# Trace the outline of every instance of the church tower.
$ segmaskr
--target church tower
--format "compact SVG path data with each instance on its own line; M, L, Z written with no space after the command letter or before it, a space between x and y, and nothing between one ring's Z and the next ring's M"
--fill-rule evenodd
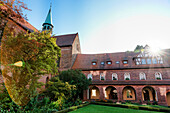
M52 20L51 7L51 5L47 16L45 21L42 26L43 26L42 31L49 30L51 30L52 32L53 27Z

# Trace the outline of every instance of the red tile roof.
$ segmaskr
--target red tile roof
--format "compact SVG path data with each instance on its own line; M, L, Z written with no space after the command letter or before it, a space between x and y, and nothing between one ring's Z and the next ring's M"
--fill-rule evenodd
M126 58L127 60L131 59L137 55L137 53L131 52L120 52L118 53L112 53L96 54L78 54L75 62L73 66L72 65L72 69L83 69L81 70L86 69L104 69L119 68L120 66L120 65L115 63L116 61L120 61L120 62ZM106 64L107 61L112 61L112 64L110 65ZM95 61L97 62L97 65L93 66L95 65L92 65L92 62ZM103 61L106 63L103 65L99 64Z
M27 22L24 18L22 22L17 19L11 18L9 18L13 21L14 21L25 30L31 32L35 32L33 31L38 32L38 30L28 22Z
M89 70L96 70L101 69L99 70L106 69L118 69L140 68L153 68L166 67L170 67L170 61L169 57L170 53L170 49L164 49L166 50L162 50L163 54L164 62L164 64L160 64L140 65L136 65L134 59L139 53L131 52L125 52L113 53L95 54L78 54L76 59L72 67L72 69ZM123 64L122 61L124 60L128 60L128 64ZM111 64L107 64L107 61L111 61L113 63ZM96 62L97 63L96 65L92 65L92 62ZM121 62L118 64L116 64L116 60L117 61ZM101 62L104 62L104 65L101 64Z
M78 33L74 34L70 34L57 36L54 36L54 38L57 38L56 43L59 47L67 46L71 46L73 43L75 39L78 34Z
M21 27L25 30L31 32L36 31L34 32L38 32L38 30L28 22L23 18L21 18L20 19L20 20L15 17L9 17L10 21L11 20ZM1 10L3 14L6 10L7 12L7 8L4 6L0 6L0 12ZM14 14L12 15L18 15L13 11ZM22 19L22 23L21 20Z

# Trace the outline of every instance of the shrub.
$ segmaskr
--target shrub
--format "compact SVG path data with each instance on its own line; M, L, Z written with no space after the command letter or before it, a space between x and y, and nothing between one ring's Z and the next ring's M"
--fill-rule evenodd
M73 101L75 101L78 97L82 99L83 97L83 91L89 88L87 87L90 85L91 81L89 81L83 73L79 70L74 70L70 69L72 70L62 71L59 75L60 80L64 81L62 82L67 82L72 85L75 85L77 90L74 90L71 95L72 95L73 100L74 99Z
M154 100L153 105L158 105L158 103L159 102L155 101Z
M111 100L107 100L107 103L113 103L113 101Z
M152 104L148 99L147 104L148 105L152 105Z
M140 106L129 105L128 104L128 108L133 109L137 109L138 111L139 107Z
M92 78L89 78L89 81L92 81Z

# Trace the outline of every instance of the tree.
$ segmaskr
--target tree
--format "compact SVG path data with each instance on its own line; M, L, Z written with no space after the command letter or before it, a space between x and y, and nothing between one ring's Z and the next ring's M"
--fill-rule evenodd
M19 105L23 106L27 104L31 97L35 96L35 92L37 87L40 87L41 83L38 82L38 80L42 75L49 74L54 74L54 76L57 72L57 62L56 62L60 56L60 49L56 44L56 39L54 38L50 38L50 33L48 32L36 33L22 33L16 34L13 32L5 32L5 34L2 40L1 55L1 67L3 67L2 72L5 85L10 96L15 103ZM12 64L18 61L19 61L25 62L25 66L23 67L9 66L9 64Z
M51 100L57 101L57 100L62 98L65 99L69 99L67 98L71 97L71 95L72 91L76 89L76 86L75 85L71 85L67 82L65 82L65 83L60 80L59 77L52 77L48 83L46 84L47 86L45 93L47 96L51 98Z
M26 10L31 10L26 6L27 5L23 3L22 0L0 0L0 39L1 41L1 36L2 38L4 32L4 28L8 26L7 25L8 20L10 19L14 21L15 20L17 20L21 22L24 22L24 19L28 20L27 19L26 15L23 14L23 11ZM13 28L12 27L14 26L10 24L11 25L7 27ZM14 29L10 29L8 30L12 30Z
M70 69L72 70L63 71L59 74L59 78L64 82L68 82L70 84L75 85L77 90L76 91L74 94L72 94L74 98L74 99L79 98L77 97L83 98L83 90L86 90L90 84L91 83L90 80L88 80L84 74L79 70L74 70Z
M145 48L141 45L137 45L135 49L134 48L134 52L139 52L143 49Z

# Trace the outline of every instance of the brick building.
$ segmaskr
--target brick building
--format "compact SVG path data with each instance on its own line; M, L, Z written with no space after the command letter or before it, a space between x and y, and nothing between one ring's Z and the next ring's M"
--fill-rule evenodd
M88 90L84 91L84 95L83 96L84 100L102 99L110 99L114 101L129 101L141 103L147 103L149 100L151 103L156 102L161 105L170 105L170 49L161 50L159 54L156 54L151 51L149 46L147 44L143 50L139 52L123 52L115 53L93 54L81 54L81 51L78 32L74 34L69 34L65 35L55 36L57 39L56 43L61 49L61 57L59 63L59 71L71 69L80 69L84 73L87 78L92 80L92 84L89 86ZM46 21L47 25L52 25L48 29L53 28L51 15L49 10ZM47 28L43 23L43 29Z
M78 38L78 34L72 34L68 35L56 36L60 43L56 42L60 47L62 51L62 55L60 59L60 65L59 70L76 69L80 69L85 74L87 78L92 80L92 84L90 85L88 90L84 91L84 100L102 99L110 99L116 102L119 101L129 101L141 103L147 103L149 100L151 103L156 101L161 105L170 105L170 49L161 50L159 54L154 54L150 51L149 46L145 46L144 50L141 52L123 52L115 53L93 54L81 54L81 51L74 52L72 48L77 48L77 50L80 50L80 44ZM67 41L72 42L72 44L69 44L69 48L64 46ZM68 41L73 39L72 35L75 37L74 41ZM72 55L75 54L75 56Z
M59 71L70 69L80 69L84 73L87 78L92 80L92 84L89 86L88 90L84 91L84 95L83 96L84 100L89 100L100 99L98 100L109 99L115 101L115 102L129 101L141 103L147 103L148 101L153 102L157 102L161 105L166 105L170 106L170 49L161 50L159 54L155 54L151 52L149 46L145 46L144 50L140 52L124 52L114 53L92 54L81 54L81 51L78 32L74 34L71 34L56 36L53 38L57 38L56 44L61 48L61 57L59 63ZM50 9L46 19L45 23L43 23L43 30L48 30L54 27L52 23L51 13L51 9ZM32 31L36 29L28 23L27 24L23 24L19 22L13 22L19 27L18 29L28 30ZM40 81L45 82L49 79L49 76L43 76Z

